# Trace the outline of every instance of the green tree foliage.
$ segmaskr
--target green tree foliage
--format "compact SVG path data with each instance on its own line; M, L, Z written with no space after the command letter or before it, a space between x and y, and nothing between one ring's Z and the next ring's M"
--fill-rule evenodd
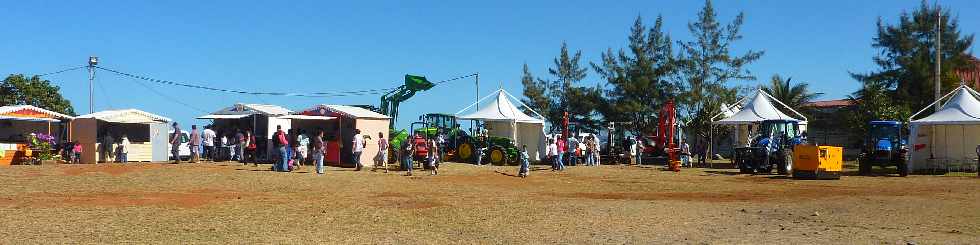
M530 71L526 62L523 67L523 72L521 80L523 87L523 98L520 100L525 104L535 109L539 113L543 115L549 115L551 102L546 93L547 85L543 82L535 79L535 78ZM525 109L525 113L531 113L531 112Z
M715 11L710 0L706 0L703 9L699 12L697 21L689 23L688 28L695 40L684 42L679 42L681 49L678 59L681 76L684 81L679 101L682 106L682 110L690 121L688 125L688 132L705 137L710 126L710 117L720 112L720 107L723 102L733 103L739 89L725 84L733 80L755 80L754 76L744 67L757 60L763 55L763 51L749 51L740 55L733 55L730 49L733 43L742 39L740 28L744 20L744 13L738 14L731 23L724 25L718 22Z
M592 88L580 87L576 85L587 77L587 69L580 64L581 56L581 51L577 51L572 55L569 54L567 44L563 41L559 56L554 59L553 67L549 68L549 73L553 78L550 80L539 80L539 82L546 85L548 95L550 102L549 111L545 115L552 128L554 128L561 124L566 111L569 113L570 121L584 123L584 126L592 128L596 127L593 117L596 102L595 93Z
M42 79L38 76L27 77L21 74L13 74L5 78L0 85L0 106L17 105L30 105L35 106L60 113L74 116L75 114L70 102L61 95L59 86L52 85L50 81Z
M968 63L969 56L966 52L972 44L974 35L962 35L958 27L958 20L951 17L951 11L938 6L931 7L923 0L921 5L911 13L904 12L899 15L898 23L894 24L885 23L879 18L877 25L877 36L873 39L872 46L880 50L880 54L873 58L879 70L864 74L851 74L855 79L863 84L863 90L883 88L883 92L898 105L885 107L918 110L930 104L935 98L935 63L937 15L942 12L942 45L941 57L942 61L941 80L944 91L948 91L959 83L953 70L964 68ZM855 93L860 101L869 101L862 97L865 92Z
M632 122L633 130L644 129L651 130L656 128L656 121L652 120L651 115L656 115L662 105L676 94L676 85L668 80L676 71L670 36L662 32L663 20L659 15L654 25L649 28L643 24L642 19L638 15L630 31L628 52L621 49L615 53L611 48L602 54L602 60L601 64L591 63L592 67L606 82L606 86L601 90L603 99L599 111L605 120L612 122Z
M804 83L791 84L792 77L784 79L776 73L770 80L770 84L761 87L761 89L783 103L795 110L803 112L805 105L819 97L823 93L815 93L810 91L808 83L802 82Z
M850 125L849 129L856 135L864 135L868 132L869 122L875 120L881 120L904 121L911 116L911 110L906 106L899 102L897 98L893 97L893 91L888 89L886 84L878 82L864 82L861 89L848 97L855 105L852 111L849 111L846 118Z

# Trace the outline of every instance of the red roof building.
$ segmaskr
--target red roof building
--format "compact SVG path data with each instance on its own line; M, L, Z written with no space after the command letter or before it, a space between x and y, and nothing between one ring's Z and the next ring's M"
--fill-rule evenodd
M964 83L972 85L976 89L980 89L980 59L971 56L969 62L970 64L968 68L955 71L957 75Z

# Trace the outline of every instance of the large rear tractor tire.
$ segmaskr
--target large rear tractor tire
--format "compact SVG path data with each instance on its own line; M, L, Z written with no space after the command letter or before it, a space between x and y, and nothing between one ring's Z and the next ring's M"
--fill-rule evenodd
M507 158L506 152L503 149L499 147L493 147L489 152L489 159L491 164L494 165L505 165Z
M465 143L460 144L456 152L455 157L455 161L462 163L471 163L475 161L474 159L476 154L475 148L472 144L468 142L463 142Z
M782 160L780 164L778 164L778 168L777 171L780 175L784 175L792 173L793 163L793 151L791 150L784 150L783 153Z
M872 167L870 162L867 158L866 156L861 156L859 159L859 175L865 176L869 176L871 173L871 169Z

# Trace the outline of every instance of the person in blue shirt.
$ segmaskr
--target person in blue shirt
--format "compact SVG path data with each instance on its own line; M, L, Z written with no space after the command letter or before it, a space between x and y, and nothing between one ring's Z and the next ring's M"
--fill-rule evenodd
M526 145L522 145L521 156L520 154L521 162L521 163L518 175L522 178L526 178L528 176L529 170L529 156L527 150Z

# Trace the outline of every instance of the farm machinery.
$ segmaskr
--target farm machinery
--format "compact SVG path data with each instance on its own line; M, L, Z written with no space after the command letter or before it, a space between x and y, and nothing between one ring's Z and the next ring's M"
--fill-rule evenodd
M873 166L879 166L883 167L890 166L896 166L899 175L904 177L908 175L908 167L906 164L906 156L908 151L905 140L902 133L903 127L902 122L892 121L871 121L868 134L865 138L862 150L859 156L859 173L862 175L870 175Z
M800 137L798 121L792 120L779 119L777 120L765 120L760 123L758 132L754 137L750 137L750 145L746 147L741 147L735 148L734 161L738 166L740 173L754 173L769 174L774 167L779 174L786 174L792 171L793 167L793 147L804 143L802 138Z

